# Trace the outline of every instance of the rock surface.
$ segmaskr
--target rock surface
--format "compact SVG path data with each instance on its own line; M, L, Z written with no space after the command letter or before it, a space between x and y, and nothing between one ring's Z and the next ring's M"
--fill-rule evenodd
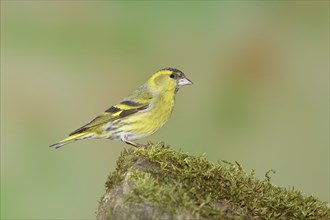
M250 219L330 219L330 210L325 203L311 196L304 196L300 191L278 187L270 183L270 178L267 172L265 180L259 180L254 177L253 172L247 174L238 163L233 164L226 162L215 164L209 162L201 156L190 156L182 152L178 152L161 143L156 145L152 144L145 148L125 150L117 161L117 170L110 174L106 183L106 191L100 202L96 218L100 220L122 219Z

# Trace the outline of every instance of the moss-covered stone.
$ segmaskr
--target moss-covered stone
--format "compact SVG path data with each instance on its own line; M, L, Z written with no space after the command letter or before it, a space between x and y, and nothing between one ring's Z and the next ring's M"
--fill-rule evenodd
M254 177L253 172L247 174L238 163L221 162L217 164L210 163L202 156L190 156L182 152L178 152L161 143L156 145L152 144L145 148L125 150L117 161L116 171L110 174L106 183L106 193L101 199L97 215L97 219L230 219L314 219L323 220L330 219L330 210L325 203L311 196L306 196L292 188L287 189L276 186L270 183L270 178L267 172L265 180L259 180Z

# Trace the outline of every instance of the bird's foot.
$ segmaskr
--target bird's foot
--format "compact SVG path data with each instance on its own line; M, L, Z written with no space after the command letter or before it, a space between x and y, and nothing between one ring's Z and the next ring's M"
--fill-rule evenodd
M134 146L135 148L146 147L149 145L145 145L137 143L131 141L125 140L124 142L127 144Z

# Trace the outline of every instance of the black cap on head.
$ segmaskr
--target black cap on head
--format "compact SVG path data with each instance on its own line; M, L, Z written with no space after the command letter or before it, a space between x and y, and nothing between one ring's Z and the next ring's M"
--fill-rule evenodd
M183 74L183 72L175 68L174 68L168 67L170 68L164 68L159 71L168 70L174 72L174 73Z

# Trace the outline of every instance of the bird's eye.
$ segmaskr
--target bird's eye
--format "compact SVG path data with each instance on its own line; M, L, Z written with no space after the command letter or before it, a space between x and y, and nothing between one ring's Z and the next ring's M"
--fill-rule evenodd
M176 76L176 75L172 73L171 75L170 73L170 78L174 79Z

